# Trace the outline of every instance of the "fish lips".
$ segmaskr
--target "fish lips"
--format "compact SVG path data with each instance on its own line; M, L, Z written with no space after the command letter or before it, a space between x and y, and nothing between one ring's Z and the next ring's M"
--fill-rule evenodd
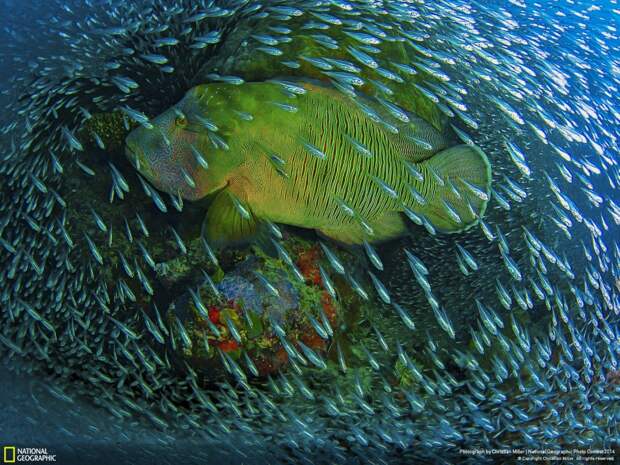
M145 161L147 158L142 150L138 148L135 144L130 141L131 134L126 140L125 147L125 154L127 158L134 167L140 174L148 179L152 183L156 183L156 178L153 173L150 164Z

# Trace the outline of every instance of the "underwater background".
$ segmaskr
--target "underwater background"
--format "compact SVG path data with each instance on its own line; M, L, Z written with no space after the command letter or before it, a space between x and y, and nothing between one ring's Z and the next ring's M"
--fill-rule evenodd
M516 463L568 454L564 461L580 463L587 457L613 463L620 453L620 208L618 159L620 62L618 31L620 8L617 1L246 1L1 1L0 234L0 446L45 447L63 463ZM164 127L157 117L178 103L192 87L208 83L241 88L253 81L281 87L282 97L264 114L230 106L221 120L202 118L200 129L219 156L227 156L234 142L226 131L232 120L251 128L276 111L295 114L304 78L331 87L388 132L420 118L453 145L479 146L491 164L490 186L454 183L431 170L425 172L456 200L439 207L457 224L469 213L454 206L463 197L484 202L484 214L467 230L446 234L415 208L404 211L408 234L390 240L350 245L303 227L267 221L268 239L218 248L201 234L202 221L214 202L211 196L194 202L160 189L125 150L125 138L133 131ZM374 196L399 197L384 179L377 179ZM417 136L410 140L421 152L437 152L432 141ZM286 174L287 161L272 153L273 170ZM195 162L208 172L212 154L197 153ZM305 142L305 150L320 161L327 151ZM364 226L364 220L342 201L339 207ZM198 174L184 172L178 183L191 185ZM369 148L354 140L355 148L366 157Z

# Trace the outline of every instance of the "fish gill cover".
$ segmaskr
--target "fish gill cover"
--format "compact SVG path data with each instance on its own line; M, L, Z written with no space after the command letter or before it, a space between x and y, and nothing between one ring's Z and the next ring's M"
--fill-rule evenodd
M95 406L120 438L113 448L124 449L136 424L150 429L160 448L159 459L173 461L177 438L190 442L186 462L207 460L213 450L223 451L231 463L478 463L494 461L494 455L469 455L466 450L618 448L620 412L620 286L618 130L620 70L616 2L458 1L125 1L5 2L9 18L2 32L3 97L0 208L0 355L11 370L37 378L33 401L46 392L77 416ZM84 429L60 426L68 441L101 441L97 426ZM128 462L154 459L134 454Z

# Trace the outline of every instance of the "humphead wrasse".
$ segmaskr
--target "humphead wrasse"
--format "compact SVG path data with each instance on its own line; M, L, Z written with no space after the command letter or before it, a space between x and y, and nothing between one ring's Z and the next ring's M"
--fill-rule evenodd
M354 99L333 88L308 82L276 81L234 85L219 83L200 85L191 89L179 103L151 121L148 127L136 128L126 139L127 153L141 174L160 190L194 201L215 193L215 198L208 209L203 229L206 238L216 244L241 242L256 233L260 225L267 221L314 229L327 236L345 243L354 244L391 239L406 233L405 215L432 231L457 232L473 226L484 213L490 195L491 169L486 155L476 146L456 144L421 118L382 99L358 96Z

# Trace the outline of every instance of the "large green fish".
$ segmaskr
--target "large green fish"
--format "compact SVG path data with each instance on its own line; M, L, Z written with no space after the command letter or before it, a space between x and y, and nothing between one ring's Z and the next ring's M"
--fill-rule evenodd
M192 88L180 102L150 122L151 127L136 128L126 139L127 154L141 173L158 189L193 200L216 194L207 212L203 231L209 241L219 245L244 241L257 232L267 221L314 229L331 238L351 244L384 240L399 236L407 231L403 213L432 229L444 232L458 232L473 226L484 213L489 198L491 171L486 155L477 147L451 143L448 137L417 116L379 99L360 96L352 98L333 88L309 82L276 81L235 85L223 83L206 84Z

